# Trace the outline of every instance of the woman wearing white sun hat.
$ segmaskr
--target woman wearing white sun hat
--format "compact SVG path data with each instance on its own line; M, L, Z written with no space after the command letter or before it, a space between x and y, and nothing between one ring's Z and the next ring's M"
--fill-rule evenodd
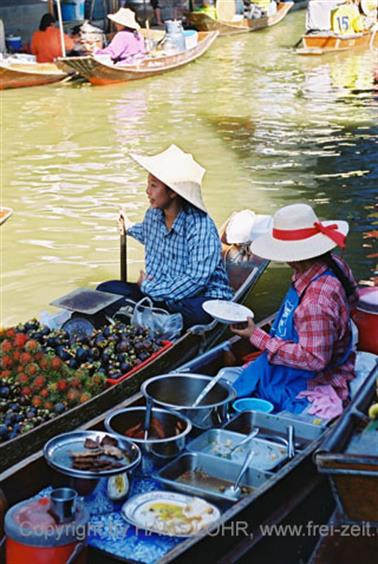
M234 384L240 397L254 395L271 401L277 411L286 410L295 413L305 412L329 419L340 414L348 397L348 383L354 376L354 359L349 311L356 300L356 284L350 269L344 261L330 252L336 247L344 248L349 225L344 221L328 221L320 222L312 208L305 204L293 204L278 210L273 217L273 229L253 242L251 248L253 253L266 259L281 262L287 262L294 271L291 286L279 310L270 334L255 326L253 319L248 319L248 328L231 327L235 333L250 340L262 353L258 358L244 369Z
M148 295L155 303L163 303L171 313L182 313L185 327L199 323L207 323L213 320L202 308L202 303L210 298L231 299L233 295L222 260L220 239L215 224L208 214L202 198L201 186L205 170L189 154L172 144L168 149L154 156L145 156L131 153L131 157L149 173L146 191L150 204L143 221L137 224L132 224L121 210L122 221L119 227L123 230L123 220L128 235L136 239L145 246L146 272L141 271L137 284L128 284L118 281L105 282L97 288L100 290L121 294L136 300Z
M95 55L108 55L114 64L132 64L138 59L142 59L145 53L144 40L139 32L140 26L136 20L134 12L127 8L121 8L114 14L108 14L108 18L114 22L117 32L109 45L106 48L95 51Z

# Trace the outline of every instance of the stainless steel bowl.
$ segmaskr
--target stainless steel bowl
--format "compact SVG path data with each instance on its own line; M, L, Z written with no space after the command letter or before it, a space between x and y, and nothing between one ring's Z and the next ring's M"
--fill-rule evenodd
M190 407L194 402L197 397L211 379L208 375L172 373L170 374L157 376L150 379L143 383L141 390L147 401L152 401L154 404L167 409L174 409L189 418L194 426L200 429L207 429L220 426L226 421L229 404L236 398L236 392L230 384L224 381L218 382L210 391L204 399L200 406L193 408Z
M146 456L151 458L155 464L163 463L167 462L170 458L177 456L185 447L186 439L192 428L190 420L182 414L175 412L153 407L152 412L152 417L157 419L160 424L165 438L151 438L143 439L141 438L127 437L126 432L140 423L143 430L146 411L146 407L141 407L121 408L107 416L104 423L106 429L119 438L131 440L141 448L145 460ZM144 459L143 468L146 471L146 463Z

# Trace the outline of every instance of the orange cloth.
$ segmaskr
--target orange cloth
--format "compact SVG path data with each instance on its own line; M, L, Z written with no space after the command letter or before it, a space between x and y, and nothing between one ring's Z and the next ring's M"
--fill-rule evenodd
M55 58L62 56L62 53L59 28L49 27L44 31L36 31L33 35L31 43L31 50L32 54L36 55L37 62L41 63L46 62L53 62ZM74 47L74 40L64 33L64 39L66 51L71 51Z

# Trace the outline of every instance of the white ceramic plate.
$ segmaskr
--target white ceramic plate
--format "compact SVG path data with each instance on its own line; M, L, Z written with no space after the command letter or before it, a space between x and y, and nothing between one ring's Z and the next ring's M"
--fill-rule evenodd
M223 300L210 300L203 303L203 309L216 320L225 324L234 324L246 322L248 317L254 317L254 313L247 307L237 303Z
M163 491L155 491L134 496L124 504L121 511L123 517L137 528L142 530L170 536L185 537L193 536L197 534L204 528L208 527L220 518L220 512L217 507L198 497Z

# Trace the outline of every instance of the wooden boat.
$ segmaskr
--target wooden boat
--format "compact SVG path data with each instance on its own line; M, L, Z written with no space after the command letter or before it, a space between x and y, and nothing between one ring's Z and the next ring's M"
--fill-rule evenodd
M378 458L377 442L378 420L368 420L367 414L369 407L377 401L376 389L378 368L376 368L356 396L338 424L317 451L315 459L319 472L329 477L336 503L336 509L325 529L330 534L325 534L319 541L308 564L347 562L368 562L376 558L378 531Z
M200 31L218 31L220 36L225 36L255 31L278 24L285 18L287 14L294 5L294 2L280 2L277 7L277 11L274 15L257 19L243 19L239 21L223 21L215 19L205 13L197 12L189 12L187 15L188 24Z
M4 224L12 215L13 214L13 210L12 208L4 207L0 207L0 225Z
M172 370L180 364L191 358L220 338L225 326L214 321L208 325L199 325L191 328L160 355L145 363L130 377L112 386L85 403L69 410L50 421L44 423L26 433L0 444L0 471L17 462L40 448L50 438L56 434L70 430L90 420L138 391L142 382L152 376ZM226 266L231 284L235 291L234 300L242 304L267 266L268 262L252 255L248 261L243 261L239 265L231 260L231 245L224 244L223 249ZM220 230L220 235L223 236L227 222Z
M204 32L199 34L198 44L192 48L176 54L144 58L139 64L118 66L103 62L98 58L91 56L62 58L58 59L58 65L62 63L95 85L105 85L146 78L164 73L180 67L197 59L207 51L216 39L218 32L214 31L210 32Z
M213 529L182 541L172 548L172 543L164 555L159 557L159 562L193 562L197 558L199 562L204 554L211 554L211 562L234 562L239 561L276 562L280 549L285 555L285 562L305 562L313 549L317 538L310 535L306 537L291 535L289 544L285 535L264 533L264 526L285 523L305 524L309 521L326 522L334 508L327 480L317 472L311 457L328 428L288 418L279 430L285 436L287 421L294 425L299 447L294 457L276 468L263 484L236 503L223 506L221 520ZM0 476L4 512L6 505L12 505L35 494L50 485L57 487L68 483L64 476L56 474L46 463L41 451L4 470ZM214 375L221 366L232 363L240 364L245 354L254 351L248 342L238 337L233 337L181 367L180 372L198 372ZM90 563L118 561L116 557L89 547ZM260 421L255 420L249 424L259 426L261 434L267 431L270 425L267 421L278 417L266 414L255 414L261 417ZM93 418L84 427L101 429L106 413ZM136 395L113 409L142 403L141 394ZM258 325L267 328L268 319ZM230 421L226 426L232 430L234 421ZM300 426L310 427L311 433Z
M373 28L365 32L353 34L354 35L340 35L329 32L314 32L304 35L302 39L302 47L297 49L296 52L300 55L320 55L328 53L345 51L353 49L364 48L374 48L378 47L378 40L377 29L373 27Z
M369 407L377 401L376 391L377 387L378 362L375 369L353 400L334 431L321 446L316 455L316 461L319 471L329 477L336 497L338 506L346 520L357 522L374 522L378 524L378 456L377 446L378 421L369 419L367 415Z
M32 64L12 63L8 65L3 62L0 62L0 90L7 89L45 85L55 83L60 81L67 77L67 73L52 63L38 63Z

